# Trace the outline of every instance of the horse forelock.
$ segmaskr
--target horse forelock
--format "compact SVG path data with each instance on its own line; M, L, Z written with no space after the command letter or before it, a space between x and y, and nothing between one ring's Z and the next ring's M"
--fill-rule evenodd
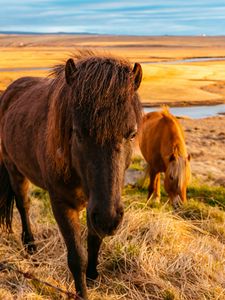
M167 172L167 176L172 176L169 178L173 178L172 183L170 180L171 184L171 189L174 190L181 191L184 186L187 186L191 177L190 168L190 163L186 152L186 148L184 152L180 151L178 147L175 147L173 153L169 156L173 155L175 159L171 160L168 164L166 174Z
M52 74L54 78L52 81L50 97L51 98L47 134L52 137L49 140L49 149L51 153L57 151L54 149L60 149L62 163L60 164L65 166L69 159L69 143L71 128L78 126L84 133L94 137L97 142L101 143L112 140L126 133L129 129L130 123L136 123L139 125L141 117L141 106L138 96L134 90L134 81L131 64L126 60L108 56L100 55L90 51L77 52L74 56L74 60L76 67L74 74L74 80L72 86L68 86L65 79L65 65L59 65L54 68Z
M186 181L186 165L185 158L180 156L178 156L175 160L170 162L168 166L168 175L172 177L173 179L172 183L177 186L173 186L179 190L181 190L183 186Z

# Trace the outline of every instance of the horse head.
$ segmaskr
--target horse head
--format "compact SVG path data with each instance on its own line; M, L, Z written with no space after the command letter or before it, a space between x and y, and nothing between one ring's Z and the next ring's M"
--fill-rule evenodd
M187 186L189 182L191 174L190 167L190 155L184 156L179 155L172 153L169 158L169 160L167 168L165 174L164 186L166 191L168 194L171 202L174 207L175 208L180 207L179 206L185 202L186 202L186 192Z
M72 59L68 60L65 69L65 73L66 81L70 88L74 101L72 117L71 154L71 167L76 171L80 178L84 190L88 198L87 217L89 228L102 237L113 234L121 222L124 211L121 199L121 191L124 179L125 170L129 166L132 152L132 141L136 134L141 116L141 106L136 92L140 84L142 75L141 65L137 64L133 68L123 61L116 60L112 58L92 57L76 64Z

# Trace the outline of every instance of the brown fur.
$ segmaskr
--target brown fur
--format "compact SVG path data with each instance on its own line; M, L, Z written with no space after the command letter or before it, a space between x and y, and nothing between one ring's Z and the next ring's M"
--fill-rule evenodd
M98 274L96 269L98 253L103 237L114 233L122 219L123 211L121 200L121 188L123 183L124 173L130 162L133 136L138 127L141 115L141 106L136 92L140 84L142 76L141 66L136 63L133 69L128 61L113 57L105 56L86 50L75 55L64 64L56 66L51 75L54 78L40 78L30 77L20 78L10 85L0 99L0 136L2 144L0 167L0 221L10 226L12 217L13 198L10 193L12 190L22 221L22 239L29 252L35 251L35 247L28 214L30 202L27 192L28 186L28 179L35 184L49 191L53 212L66 244L68 251L68 265L74 277L76 289L80 296L87 300L86 281L86 266L87 276L94 279ZM87 265L80 241L79 212L87 202L88 244L88 263Z
M141 151L149 166L150 181L148 199L153 195L158 201L160 197L160 173L165 172L165 183L164 181L165 188L174 206L176 206L181 199L181 202L186 201L186 187L190 178L190 173L189 156L188 156L185 144L184 133L178 120L169 112L168 108L164 107L161 112L154 112L146 114L143 118L143 122L139 137L139 142Z

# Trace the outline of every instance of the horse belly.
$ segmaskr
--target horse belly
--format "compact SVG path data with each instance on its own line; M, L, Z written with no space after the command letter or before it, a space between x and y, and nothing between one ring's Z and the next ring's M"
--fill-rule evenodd
M32 149L28 147L26 147L27 145L22 143L22 141L15 140L12 142L10 131L7 133L7 137L3 137L2 145L3 147L3 157L4 161L6 159L8 163L13 164L16 168L16 169L33 183L38 186L42 188L45 188L45 186L42 179L40 175L41 173L38 166L36 159L32 154ZM7 130L7 125L6 128Z

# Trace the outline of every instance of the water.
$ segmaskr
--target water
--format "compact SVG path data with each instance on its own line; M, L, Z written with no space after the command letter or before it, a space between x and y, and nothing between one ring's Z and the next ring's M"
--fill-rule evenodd
M221 61L225 61L225 57L200 57L198 58L189 58L179 59L164 61L158 61L142 62L142 64L173 64L190 63L200 62Z
M222 113L225 113L225 104L219 104L221 105L196 106L178 107L174 107L170 108L170 112L176 116L186 116L195 119L210 117L218 115ZM144 112L160 111L162 109L159 107L144 107Z
M225 57L201 57L197 58L188 58L176 60L160 61L142 62L142 64L176 64L192 62L198 62L217 61L225 61ZM44 67L20 67L16 68L0 68L0 72L9 72L28 71L48 71L52 68Z

